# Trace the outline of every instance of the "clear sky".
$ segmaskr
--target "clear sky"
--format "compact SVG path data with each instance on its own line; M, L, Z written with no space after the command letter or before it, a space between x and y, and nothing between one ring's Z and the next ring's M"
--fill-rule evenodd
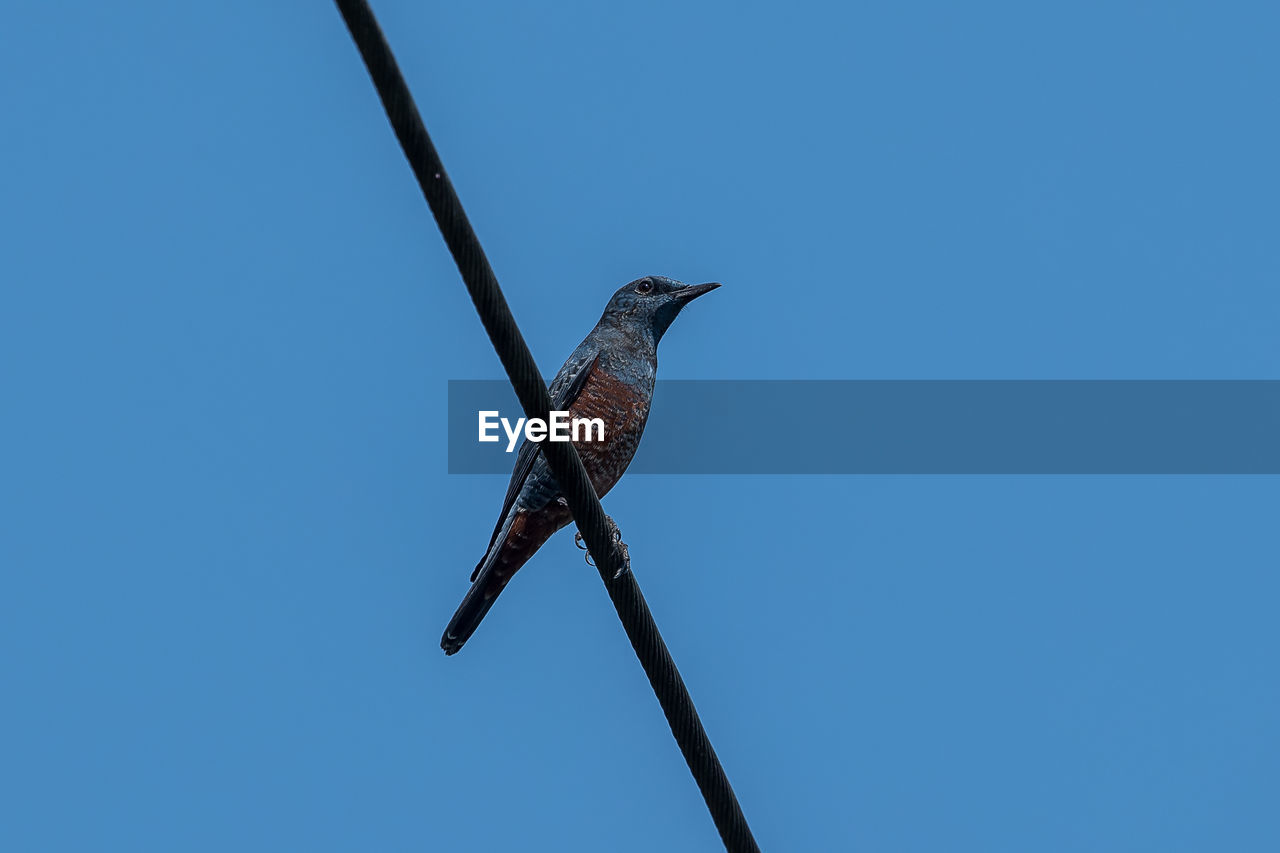
M446 659L436 643L490 534L505 480L446 474L446 381L502 375L335 8L327 2L108 3L16 3L0 33L0 848L15 851L713 850L719 840L598 579L564 531L526 567L461 654ZM645 272L726 283L679 318L662 345L664 378L1279 378L1280 12L1265 2L682 3L377 3L375 7L536 357L551 373L592 325L613 289ZM623 528L638 576L763 848L776 851L1276 851L1280 843L1280 707L1276 477L626 477L604 503ZM797 435L762 438L760 453L812 453L841 440L841 425L797 411Z

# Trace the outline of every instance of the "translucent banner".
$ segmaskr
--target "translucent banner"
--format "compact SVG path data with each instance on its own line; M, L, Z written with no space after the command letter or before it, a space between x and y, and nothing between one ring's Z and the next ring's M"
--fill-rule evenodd
M1117 380L1113 381L897 380L669 380L658 382L648 425L628 474L1280 474L1280 380ZM501 425L493 427L497 442L479 442L479 412L494 412L514 425L523 414L506 380L450 381L448 391L448 472L509 474L516 456Z

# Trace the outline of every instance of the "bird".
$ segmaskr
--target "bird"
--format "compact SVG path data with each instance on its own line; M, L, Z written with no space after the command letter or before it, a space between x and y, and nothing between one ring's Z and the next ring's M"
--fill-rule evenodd
M665 276L649 275L628 283L613 293L598 323L564 363L548 388L554 411L568 411L571 418L601 418L605 425L603 441L574 441L597 496L603 498L619 480L635 454L648 417L656 379L658 343L682 309L694 299L721 286L718 282L689 285ZM454 655L468 641L513 576L553 534L574 520L537 442L526 440L519 447L503 505L487 548L471 576L471 585L445 630L440 644L446 655Z

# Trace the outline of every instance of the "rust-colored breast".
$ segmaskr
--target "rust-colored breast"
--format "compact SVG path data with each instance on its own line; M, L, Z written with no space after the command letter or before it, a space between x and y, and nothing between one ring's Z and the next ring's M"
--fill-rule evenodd
M598 495L602 497L617 483L632 459L638 446L647 419L652 389L641 389L598 368L586 381L578 397L569 409L572 418L599 418L604 421L604 442L579 440L574 443Z
M569 409L571 418L600 418L604 423L604 441L574 441L597 494L602 497L617 483L634 455L647 419L652 389L637 387L597 368L586 381L578 397ZM571 523L572 515L567 506L559 500L551 500L548 504L532 511L519 510L513 520L497 557L485 594L489 598L496 596L516 572L555 532Z

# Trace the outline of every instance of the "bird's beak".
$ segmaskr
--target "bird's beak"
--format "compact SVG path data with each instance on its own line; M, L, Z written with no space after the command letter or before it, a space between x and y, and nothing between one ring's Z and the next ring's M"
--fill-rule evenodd
M682 304L686 304L693 299L720 287L720 283L716 282L693 285L688 285L678 290L674 291L671 295Z

